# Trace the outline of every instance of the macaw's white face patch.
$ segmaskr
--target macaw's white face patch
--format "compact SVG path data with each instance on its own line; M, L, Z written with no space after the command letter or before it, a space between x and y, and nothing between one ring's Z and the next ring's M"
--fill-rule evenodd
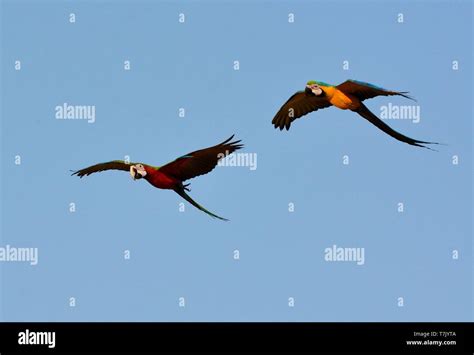
M144 166L141 164L137 164L135 165L131 165L130 168L130 173L133 179L136 180L143 178L147 175L147 173Z
M321 95L323 91L322 90L318 85L314 85L311 89L314 95L315 94L317 96Z
M320 96L323 92L323 91L319 85L315 84L310 84L312 85L307 85L306 87L311 90L312 93L316 96Z

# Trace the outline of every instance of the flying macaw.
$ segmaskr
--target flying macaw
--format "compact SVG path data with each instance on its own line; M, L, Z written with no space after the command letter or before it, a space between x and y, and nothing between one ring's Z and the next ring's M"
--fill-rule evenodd
M214 169L220 159L243 147L240 140L231 142L234 136L219 144L211 147L189 153L161 167L153 166L142 163L128 163L118 160L97 164L75 172L71 175L76 175L81 178L90 174L107 170L118 170L129 171L133 179L136 180L143 178L156 188L173 190L183 198L195 207L213 217L227 221L225 218L218 216L204 208L192 199L185 191L190 191L188 187L190 184L183 184L184 181L208 173Z
M357 113L374 125L397 140L416 146L432 149L421 144L437 144L439 143L421 141L410 138L396 131L391 128L369 110L362 102L367 99L373 98L377 96L391 96L396 95L405 97L414 100L405 92L389 91L371 84L354 80L348 80L341 84L336 86L317 81L308 81L305 90L296 92L280 109L272 120L272 124L277 128L289 130L291 123L296 119L314 111L332 106L345 110L348 109Z

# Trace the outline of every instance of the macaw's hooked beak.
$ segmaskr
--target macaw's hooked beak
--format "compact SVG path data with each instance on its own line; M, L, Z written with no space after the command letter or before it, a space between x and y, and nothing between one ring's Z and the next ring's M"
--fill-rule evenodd
M311 88L308 86L306 86L305 91L306 94L311 94L312 92Z

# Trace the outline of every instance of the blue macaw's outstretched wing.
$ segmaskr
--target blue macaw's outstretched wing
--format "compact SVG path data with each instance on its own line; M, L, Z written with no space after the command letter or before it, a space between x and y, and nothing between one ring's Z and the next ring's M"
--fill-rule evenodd
M298 91L286 101L273 118L272 123L276 128L289 130L291 124L294 120L303 116L311 112L331 106L331 104L325 96L316 96L312 94L309 94L304 91Z
M400 92L388 90L369 83L364 82L355 80L348 80L336 87L345 94L350 94L357 97L361 101L379 96L392 96L396 95L405 97L409 99L414 100L413 98L408 95L407 96L408 92Z

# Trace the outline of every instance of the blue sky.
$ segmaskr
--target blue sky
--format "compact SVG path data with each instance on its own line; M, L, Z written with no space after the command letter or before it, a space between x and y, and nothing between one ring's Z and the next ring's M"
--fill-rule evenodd
M472 1L357 1L253 1L154 2L150 1L5 1L1 2L2 85L1 90L1 246L38 248L38 265L21 262L1 262L0 319L7 321L472 321L472 262ZM420 121L388 120L389 126L413 138L447 143L434 152L397 142L354 113L331 108L316 112L296 121L287 133L274 130L270 120L288 97L311 79L337 84L350 78L370 82L389 89L407 91L417 99L417 103L401 98L378 97L365 103L378 116L383 105L420 105ZM258 154L258 167L217 167L212 173L192 180L191 196L208 209L232 221L220 222L185 204L185 213L179 211L180 198L174 192L157 190L143 181L134 182L125 172L105 172L80 179L70 176L70 170L125 157L160 166L186 153L221 142L234 133L245 145L244 152ZM56 105L95 105L95 122L55 119ZM365 262L361 266L352 261L326 262L324 249L333 247L364 248ZM185 108L185 117L178 117L178 108ZM130 61L131 70L123 70L125 61ZM185 23L179 23L179 13L185 14ZM349 165L343 165L343 155L349 156ZM180 296L185 298L185 307L179 307ZM288 22L290 12L296 17L294 23ZM21 70L15 70L15 61L21 61ZM124 259L124 250L130 250L130 259ZM240 260L234 260L234 251L239 250ZM397 212L401 201L405 212ZM22 165L14 164L18 154Z

